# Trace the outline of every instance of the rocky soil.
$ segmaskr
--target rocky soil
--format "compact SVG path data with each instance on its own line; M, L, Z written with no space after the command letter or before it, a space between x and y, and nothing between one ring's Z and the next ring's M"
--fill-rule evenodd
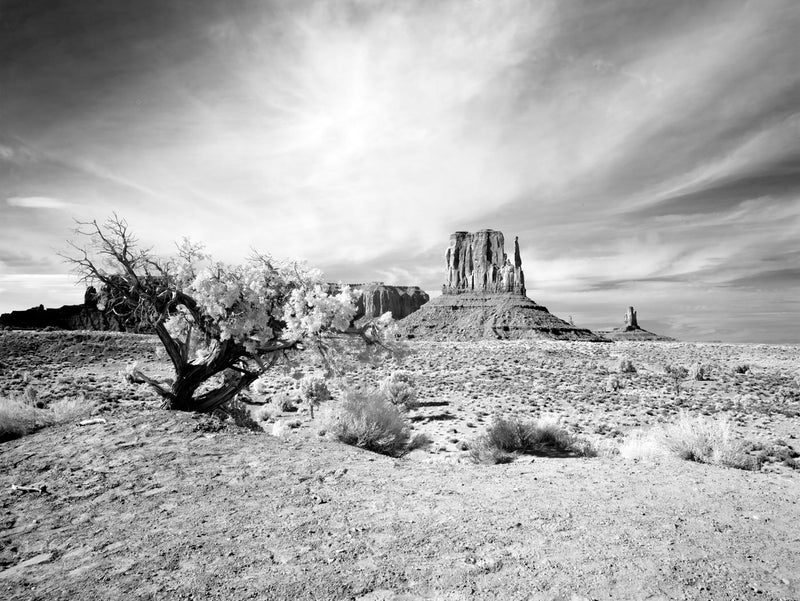
M0 337L0 392L13 395L34 384L42 400L83 395L106 422L87 426L63 425L0 444L0 598L9 599L495 599L800 599L800 472L781 459L780 449L799 449L800 401L796 369L800 348L784 346L629 342L609 344L521 341L465 343L416 343L401 367L416 375L422 405L408 414L415 430L431 436L433 444L398 460L351 448L319 436L320 424L304 411L274 417L297 425L280 438L222 425L210 418L162 411L150 390L125 384L117 373L134 359L151 373L169 374L154 337L115 334L1 332ZM510 465L487 466L471 464L465 446L498 415L559 416L567 429L611 447L633 429L671 420L680 411L726 417L767 461L760 471L750 472L676 460L634 461L611 455L585 459L522 457ZM677 393L663 366L710 364L710 381L684 381ZM358 377L375 382L398 365L365 368ZM271 390L293 393L296 382L279 374ZM621 358L629 358L638 371L618 373ZM616 378L621 388L609 392L608 378Z

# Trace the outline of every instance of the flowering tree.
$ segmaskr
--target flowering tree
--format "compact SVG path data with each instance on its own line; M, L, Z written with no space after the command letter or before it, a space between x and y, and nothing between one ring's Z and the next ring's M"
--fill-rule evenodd
M148 384L163 398L167 409L208 412L225 404L288 353L315 347L324 358L330 358L329 346L340 344L343 335L358 337L366 348L392 350L385 336L386 319L351 325L356 310L353 292L345 285L337 295L329 295L319 272L305 269L296 264L281 264L264 255L256 254L243 264L231 265L213 260L200 246L185 240L178 246L178 255L166 259L155 256L150 250L141 248L124 220L115 215L100 226L96 221L81 224L76 233L89 241L86 246L70 243L77 255L65 256L85 281L98 281L102 284L98 306L130 320L152 325L174 367L176 377L171 381L159 381L146 375L136 368L129 370L128 378L131 382Z

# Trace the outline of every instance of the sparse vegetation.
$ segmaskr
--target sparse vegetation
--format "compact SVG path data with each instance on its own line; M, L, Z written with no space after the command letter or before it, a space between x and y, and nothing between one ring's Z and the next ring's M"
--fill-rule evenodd
M713 369L710 365L699 363L693 364L689 373L692 380L699 381L709 381L712 377Z
M615 392L621 389L622 385L618 377L614 375L609 375L606 381L606 392Z
M34 389L29 386L26 390L27 394L22 398L10 396L0 396L0 442L20 437L45 427L76 421L90 414L94 408L94 404L82 398L76 399L62 399L51 402L47 407L41 407Z
M622 357L618 362L617 371L621 373L636 373L637 371L633 363L630 358L626 357Z
M261 425L254 419L246 405L237 399L232 399L215 411L222 419L229 419L237 426L256 432L263 432Z
M676 396L680 394L680 383L687 378L689 372L685 367L681 366L665 365L665 373L669 376L673 383L675 394Z
M485 434L478 436L470 445L470 456L474 462L495 464L512 462L519 454L550 456L556 455L569 456L595 456L590 444L573 436L553 421L526 422L514 419L496 418Z
M646 431L637 431L631 434L620 447L620 454L624 457L634 459L645 459L661 456L672 455L685 460L749 470L759 470L764 457L757 455L752 455L747 451L759 449L758 445L745 443L737 438L729 421L722 419L713 419L701 416L693 417L683 410L676 421L658 426Z
M328 416L327 431L344 443L382 454L398 457L407 453L411 448L410 442L411 438L409 425L398 407L390 402L380 392L350 389L345 392L345 398Z

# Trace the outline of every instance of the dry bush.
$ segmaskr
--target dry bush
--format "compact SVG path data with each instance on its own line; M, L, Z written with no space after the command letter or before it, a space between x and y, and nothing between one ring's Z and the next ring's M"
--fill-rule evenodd
M0 441L5 441L22 436L44 426L45 411L17 398L2 396L0 400Z
M259 433L263 432L263 428L251 415L247 405L237 399L233 399L219 407L214 411L214 415L222 419L229 419L237 426Z
M734 367L734 373L739 374L745 374L751 371L749 364L739 364Z
M278 393L271 399L270 406L274 414L275 413L292 412L298 411L291 397L286 393Z
M669 451L682 459L750 470L760 469L760 461L746 452L744 443L735 439L731 423L724 419L709 419L700 416L693 418L686 412L681 412L676 422L663 427L663 436L664 444Z
M706 364L698 363L694 363L691 368L689 374L691 378L696 381L707 381L711 380L713 370L711 366Z
M618 364L617 369L620 373L636 373L637 371L631 360L626 357L624 357L619 360Z
M273 408L268 405L262 405L253 411L252 416L255 421L262 425L267 423L273 416L274 412Z
M410 449L410 428L404 416L397 407L385 399L383 395L375 391L363 391L350 389L345 391L345 399L328 414L326 430L336 438L344 443L382 454L398 457L407 453Z
M94 404L87 401L83 398L73 399L63 399L52 402L47 408L36 407L38 395L29 387L26 391L24 399L6 396L0 396L0 442L20 437L45 427L72 422L90 414L94 408Z
M682 411L675 422L656 427L648 431L633 432L620 447L621 456L632 459L645 459L671 455L685 460L749 470L758 470L763 462L759 457L748 454L746 443L736 439L730 422L724 419L711 419L700 416L692 418L687 412Z
M88 401L84 398L76 399L60 399L52 402L48 405L47 409L52 412L53 418L56 424L66 423L80 420L90 414L94 408L94 403Z
M668 455L668 451L664 445L658 429L652 429L645 431L638 430L630 433L625 439L619 447L619 455L627 459L633 459L637 460L646 459L651 459Z
M587 441L576 438L561 427L557 422L545 420L534 422L525 422L514 419L497 418L484 434L478 437L470 444L470 456L477 463L508 463L521 454L552 456L592 456L596 454L591 444Z
M680 382L685 379L688 375L688 371L685 367L681 366L666 365L664 369L666 374L672 379L675 389L675 393L677 396L680 392Z
M380 390L387 400L396 406L400 406L406 409L413 409L416 405L417 393L412 375L405 371L399 370L393 372L380 383Z
M618 377L610 374L606 380L605 386L607 392L615 392L621 389L622 385Z

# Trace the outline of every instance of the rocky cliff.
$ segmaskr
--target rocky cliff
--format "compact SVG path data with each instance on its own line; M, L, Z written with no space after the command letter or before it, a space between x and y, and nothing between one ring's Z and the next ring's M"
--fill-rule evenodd
M357 308L356 319L366 316L371 317L377 317L387 312L391 312L394 319L402 319L416 311L423 305L429 301L429 295L422 289L416 286L398 286L386 285L381 282L350 284L352 289L361 291L361 295L357 301ZM333 293L339 291L339 285L331 283L328 290Z
M524 295L526 293L519 249L518 239L515 238L513 264L505 252L503 232L486 229L473 233L460 231L450 235L450 243L445 255L447 267L447 280L443 287L443 294L480 293L512 293Z

